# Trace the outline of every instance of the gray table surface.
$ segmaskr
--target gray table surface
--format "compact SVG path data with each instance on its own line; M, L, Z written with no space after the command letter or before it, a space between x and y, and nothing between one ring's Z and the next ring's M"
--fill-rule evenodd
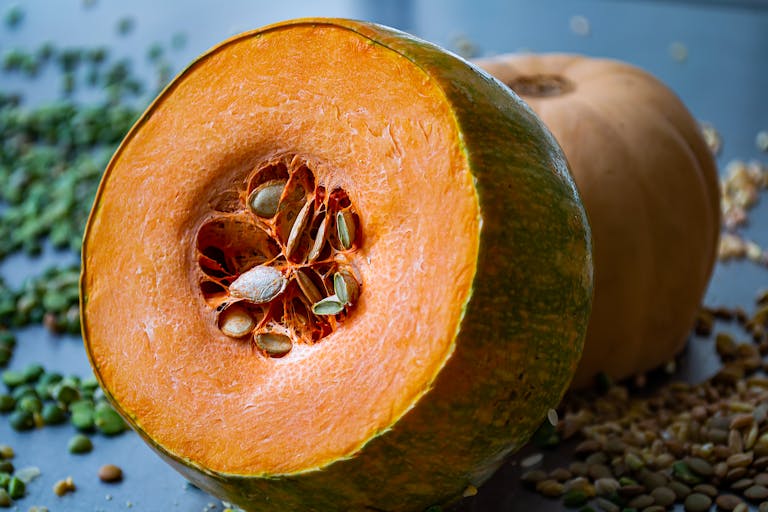
M144 55L150 42L168 43L172 33L187 33L187 46L172 54L176 70L215 43L235 33L283 19L307 16L341 16L375 21L395 26L459 52L472 47L480 56L519 50L575 52L618 58L646 68L675 89L698 119L713 123L723 135L724 146L718 162L722 166L733 158L768 160L768 156L759 153L754 142L757 131L768 129L768 1L725 1L535 0L526 1L394 0L390 2L355 0L261 2L245 0L223 2L138 0L117 3L104 0L86 9L80 0L19 1L27 16L18 31L0 30L0 51L13 47L32 48L49 39L61 46L108 44L116 54L132 57L140 72L148 72ZM95 450L86 456L69 455L65 444L75 430L68 426L17 433L0 420L0 440L17 448L16 467L39 466L43 474L28 487L29 495L17 503L20 511L33 505L46 506L52 511L178 510L183 511L222 510L221 502L190 486L132 433L111 439L94 436ZM20 368L31 362L41 362L50 370L86 375L90 372L79 337L50 335L41 325L19 330L19 345L10 367ZM460 510L487 511L560 510L560 505L521 490L515 482L518 469L514 458L474 497L459 504ZM718 264L704 303L751 308L756 289L768 285L768 270L747 262ZM0 262L0 273L12 286L54 264L77 260L74 255L47 251L39 258L12 257ZM718 364L710 341L691 340L679 377L696 381L712 374ZM56 98L56 86L44 75L33 83L0 76L1 91L22 90L31 102ZM764 201L750 214L753 221L745 233L760 244L768 247L768 207ZM125 481L117 486L100 483L95 475L100 464L117 463L125 472ZM79 489L73 494L58 499L50 489L54 482L71 474ZM116 21L127 14L136 21L136 29L125 38L115 35ZM590 25L588 34L577 34L570 28L574 16L581 16ZM687 49L686 60L671 58L671 45ZM543 464L555 463L560 455L548 452ZM0 12L14 3L2 0Z

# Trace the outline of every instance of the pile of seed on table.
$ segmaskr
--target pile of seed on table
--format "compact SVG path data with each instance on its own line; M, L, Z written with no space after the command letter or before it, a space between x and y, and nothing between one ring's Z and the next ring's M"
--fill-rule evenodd
M74 261L80 250L83 231L103 170L120 141L158 90L170 81L172 69L165 48L179 50L186 43L184 34L174 34L169 45L154 43L147 48L146 59L154 73L154 85L135 74L132 60L115 55L106 45L60 47L44 40L33 48L14 46L14 34L23 29L27 14L20 5L3 6L3 46L0 55L0 72L7 81L0 94L0 261L21 253L34 265L36 256L48 249L67 256L64 261ZM15 329L40 323L53 333L80 334L79 305L79 264L62 264L43 269L13 287L0 278L0 367L11 367L0 375L0 413L13 429L21 432L62 424L74 429L69 441L62 449L74 454L88 454L93 448L92 435L115 436L127 430L125 422L106 400L93 376L83 377L48 371L39 363L20 368L12 367L17 342ZM41 471L36 467L14 468L12 447L0 444L0 507L9 507L27 494L28 486ZM30 101L7 84L16 84L20 92L27 82L40 78L51 81L50 97ZM106 463L96 476L104 483L121 481L121 468ZM53 486L54 495L61 496L76 491L74 480L65 477ZM116 36L127 37L135 27L134 19L127 17L116 20ZM94 8L94 1L84 0L83 7ZM47 510L36 506L28 510Z
M715 349L722 363L717 374L700 384L672 381L663 383L651 392L630 394L629 387L611 384L607 379L601 381L601 392L574 394L563 402L556 429L546 422L533 440L542 446L555 445L566 439L581 440L574 448L572 461L566 466L545 470L537 467L542 458L537 454L522 461L524 484L544 496L560 499L565 506L585 511L600 510L607 512L632 511L659 512L680 504L689 512L716 510L745 512L751 505L761 511L768 511L768 364L762 360L768 353L768 292L757 296L755 313L750 316L741 308L703 308L694 328L699 335L711 335L716 320L735 322L740 326L744 341L724 331L714 335Z

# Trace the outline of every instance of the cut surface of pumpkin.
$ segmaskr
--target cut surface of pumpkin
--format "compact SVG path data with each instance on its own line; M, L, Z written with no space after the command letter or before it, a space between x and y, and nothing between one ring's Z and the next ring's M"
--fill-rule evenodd
M90 219L83 253L82 302L84 339L92 365L109 398L152 447L200 486L254 511L263 496L282 497L287 506L358 509L376 504L403 510L457 496L469 481L479 483L525 440L566 389L580 351L591 292L589 237L584 214L559 150L534 117L505 90L459 60L407 35L371 24L338 20L299 20L236 36L198 59L163 92L126 138L107 169ZM501 153L481 136L517 132L519 140ZM509 271L530 261L538 284L533 288ZM407 474L401 461L425 473L423 482L396 483ZM469 106L493 113L469 131ZM498 203L495 188L520 196L517 203ZM436 459L450 445L460 453ZM552 270L541 272L541 256ZM538 249L526 246L527 240L538 240Z

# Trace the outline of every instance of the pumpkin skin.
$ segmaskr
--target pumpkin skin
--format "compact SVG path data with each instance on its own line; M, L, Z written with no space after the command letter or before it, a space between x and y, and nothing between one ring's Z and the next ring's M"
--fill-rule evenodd
M89 359L106 395L145 441L179 472L204 490L248 510L416 510L459 498L467 485L481 485L511 452L523 445L567 388L580 355L591 303L592 281L590 234L584 211L559 146L529 109L497 81L435 46L382 26L340 19L306 19L277 24L234 37L201 56L164 91L131 130L105 172L86 231L81 286L83 335ZM362 277L358 303L330 335L313 343L297 344L283 357L271 359L246 341L230 339L217 330L213 314L199 287L194 236L210 216L243 215L241 188L255 165L288 153L305 157L326 191L342 185L357 209L361 231L352 250L342 254Z
M595 295L583 356L573 382L573 388L589 386L601 371L617 380L638 375L670 361L684 346L714 267L720 224L719 190L716 165L693 117L673 92L647 72L618 61L563 54L521 55L507 54L474 62L517 91L551 130L566 154L590 221L594 239Z

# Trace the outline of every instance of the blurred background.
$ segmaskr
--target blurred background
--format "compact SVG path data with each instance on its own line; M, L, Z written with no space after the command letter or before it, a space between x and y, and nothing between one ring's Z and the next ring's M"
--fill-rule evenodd
M13 178L13 156L6 155L0 174L0 239L2 291L16 303L35 286L42 289L65 270L77 275L79 237L101 169L126 129L162 86L199 54L237 33L289 18L316 16L346 17L380 22L412 33L468 58L512 52L573 52L620 59L648 70L670 86L684 101L697 119L712 125L723 140L718 162L722 169L732 159L768 161L767 150L756 140L760 131L768 130L768 0L396 0L256 1L250 0L208 1L0 0L0 93L5 114L0 118L0 129L7 147L20 124L30 120L7 112L34 111L47 122L76 131L66 136L77 138L79 128L68 123L88 110L92 123L101 122L100 132L79 145L93 160L77 161L78 179L51 183L38 194L37 203L59 200L45 195L60 186L73 188L62 207L72 221L52 243L51 226L40 225L40 204L28 203L28 180L46 181L43 170L26 170L33 178ZM54 510L223 510L225 505L186 484L132 433L116 436L93 435L94 453L78 455L69 452L66 445L76 431L68 425L19 431L1 417L0 442L14 446L16 467L39 468L41 475L29 478L25 496L18 501L20 511L38 505ZM7 367L20 371L39 363L49 372L88 378L90 372L70 307L75 300L71 296L58 309L47 303L21 319L2 314L18 340ZM756 282L768 283L766 268L739 262L718 265L705 302L731 306L752 302ZM511 468L491 482L492 489L459 505L466 510L529 510L544 507L513 485ZM710 351L692 351L690 379L703 378L715 367ZM95 476L104 463L120 464L126 474L122 484L109 486ZM72 476L79 490L58 498L50 488L65 476ZM763 247L768 246L768 229L753 221L744 233ZM768 220L765 204L758 204L751 218ZM22 230L32 233L20 239Z

